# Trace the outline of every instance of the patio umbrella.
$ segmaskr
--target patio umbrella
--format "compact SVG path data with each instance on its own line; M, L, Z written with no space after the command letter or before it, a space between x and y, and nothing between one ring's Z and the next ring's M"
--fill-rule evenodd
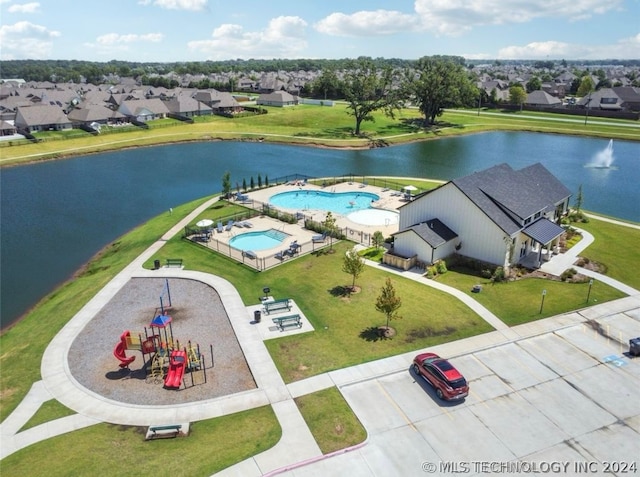
M213 225L213 220L209 219L202 219L196 223L196 226L201 227L208 227L212 225Z
M407 191L414 191L418 190L417 187L416 187L412 185L407 185L409 186L405 186L403 189Z

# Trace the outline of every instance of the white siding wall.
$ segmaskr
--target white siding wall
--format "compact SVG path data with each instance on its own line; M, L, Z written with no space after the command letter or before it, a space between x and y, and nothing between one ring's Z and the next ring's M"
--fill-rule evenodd
M413 231L395 235L393 250L394 254L400 255L408 258L416 254L418 255L418 260L430 263L432 254L432 248Z
M411 202L400 209L399 228L402 229L433 218L438 218L458 235L458 241L463 242L459 254L504 266L508 249L504 241L505 233L482 212L452 183L448 183L436 190Z

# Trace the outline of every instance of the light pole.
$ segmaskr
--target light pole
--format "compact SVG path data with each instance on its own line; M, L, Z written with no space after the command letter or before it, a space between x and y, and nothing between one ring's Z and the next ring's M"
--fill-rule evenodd
M593 284L593 279L590 279L589 282L588 294L587 295L586 303L588 303L591 291L591 288Z
M541 304L539 314L541 314L543 310L544 300L547 292L546 289L543 289L542 292Z

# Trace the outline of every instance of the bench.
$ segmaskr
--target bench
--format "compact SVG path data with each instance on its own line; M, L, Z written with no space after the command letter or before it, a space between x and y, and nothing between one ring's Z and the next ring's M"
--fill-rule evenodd
M270 314L272 311L283 310L291 310L291 306L289 297L284 299L280 299L272 301L264 302L264 309L266 314Z
M147 439L175 437L179 434L183 425L178 424L174 425L153 426L148 429Z
M290 315L281 317L273 318L272 320L278 327L282 331L289 327L296 327L301 328L302 324L301 320L300 315L296 314L297 315Z
M183 259L167 258L166 261L166 266L169 267L182 267L183 263Z

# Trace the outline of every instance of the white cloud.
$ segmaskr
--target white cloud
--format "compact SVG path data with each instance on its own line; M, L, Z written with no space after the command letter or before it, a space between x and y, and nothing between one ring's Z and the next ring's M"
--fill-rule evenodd
M122 44L127 44L137 42L158 42L162 40L164 36L162 33L152 33L140 35L141 34L124 34L111 33L103 35L96 38L97 43L104 46Z
M215 29L212 34L212 38L208 40L197 40L188 42L188 49L203 53L211 60L235 58L274 58L279 57L292 58L297 56L307 47L306 36L307 23L301 18L294 16L281 16L271 20L267 28L261 31L250 32L244 31L242 26L234 24L224 24Z
M640 33L635 36L619 40L616 44L610 45L587 45L575 44L553 41L537 42L533 42L523 46L510 46L500 49L497 57L500 59L564 59L572 58L579 59L634 59L638 57L638 51L640 51Z
M427 31L433 31L440 34L454 36L459 35L477 26L510 24L527 22L540 18L567 18L574 21L588 18L595 14L601 14L621 7L623 0L610 0L606 2L599 0L558 0L551 2L544 0L532 0L525 2L518 0L415 0L415 10L421 20L422 28Z
M0 42L2 45L2 59L18 59L22 58L43 59L48 58L52 50L53 44L53 40L61 35L59 31L50 30L43 26L34 24L26 21L21 21L11 25L4 25L0 26Z
M140 0L138 4L147 5L151 5L158 6L165 9L175 10L179 10L200 11L206 9L208 0Z
M35 13L39 11L40 3L34 2L29 3L21 4L14 4L8 7L7 11L10 13Z
M315 24L316 30L322 33L338 36L367 36L386 35L413 30L415 29L418 23L416 16L396 11L384 10L377 10L375 11L360 11L349 15L339 12L331 14Z

